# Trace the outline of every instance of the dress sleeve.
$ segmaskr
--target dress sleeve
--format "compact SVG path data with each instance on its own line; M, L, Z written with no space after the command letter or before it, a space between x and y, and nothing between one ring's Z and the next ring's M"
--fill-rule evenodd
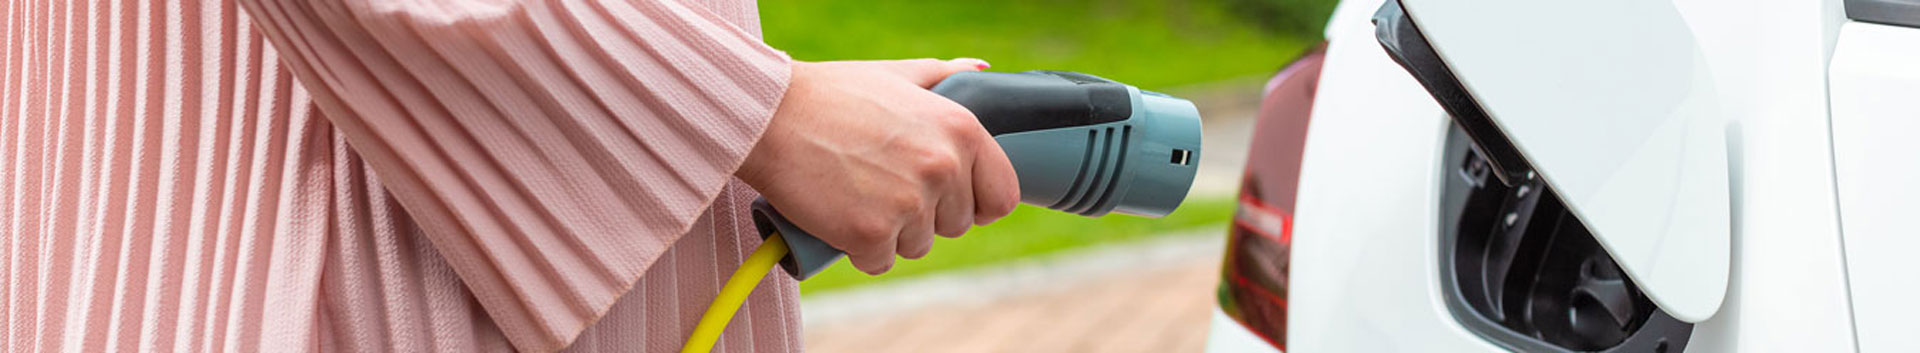
M239 0L328 117L422 228L517 349L549 352L563 347L611 307L718 195L761 134L786 89L792 59L711 13L670 0Z

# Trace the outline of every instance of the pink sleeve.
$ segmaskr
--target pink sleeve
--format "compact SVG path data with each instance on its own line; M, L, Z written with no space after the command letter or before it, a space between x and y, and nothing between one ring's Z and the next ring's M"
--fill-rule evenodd
M417 222L516 347L530 352L559 350L606 311L712 202L760 135L786 88L790 58L706 11L668 0L241 0L243 4L323 110Z

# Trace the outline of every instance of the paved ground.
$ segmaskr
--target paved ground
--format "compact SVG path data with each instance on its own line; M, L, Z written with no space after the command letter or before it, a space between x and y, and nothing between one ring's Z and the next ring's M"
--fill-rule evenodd
M1218 258L1196 258L1166 268L1074 284L1037 293L1009 297L982 304L926 307L901 313L810 326L806 328L807 350L815 352L1193 352L1202 349L1219 265Z

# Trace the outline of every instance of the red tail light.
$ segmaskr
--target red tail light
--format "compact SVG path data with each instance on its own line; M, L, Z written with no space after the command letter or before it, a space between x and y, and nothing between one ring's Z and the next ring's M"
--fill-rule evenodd
M1278 348L1284 349L1286 333L1288 280L1293 210L1307 128L1324 54L1323 44L1289 65L1268 83L1256 124L1233 224L1230 230L1218 294L1220 307L1242 325Z

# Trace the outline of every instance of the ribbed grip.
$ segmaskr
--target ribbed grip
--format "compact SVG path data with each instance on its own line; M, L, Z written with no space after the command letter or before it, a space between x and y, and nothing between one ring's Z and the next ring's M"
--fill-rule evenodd
M1112 210L1116 200L1113 196L1114 190L1124 172L1132 133L1132 125L1124 125L1117 130L1112 127L1101 129L1089 129L1080 168L1069 189L1067 196L1055 203L1047 206L1049 208L1089 216L1102 215Z

